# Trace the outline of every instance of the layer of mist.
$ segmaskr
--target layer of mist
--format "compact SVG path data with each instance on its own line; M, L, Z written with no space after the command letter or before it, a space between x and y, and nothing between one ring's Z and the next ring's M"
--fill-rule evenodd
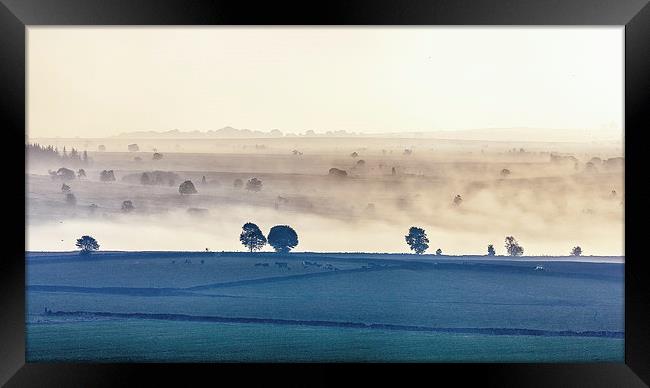
M487 244L494 244L498 255L505 254L504 236L514 235L525 249L525 255L567 255L573 246L580 245L585 255L624 255L624 165L621 142L577 143L557 143L506 141L500 142L395 138L300 138L286 139L64 139L38 139L40 145L53 145L61 156L63 148L87 151L87 160L32 153L27 154L27 251L63 251L75 249L74 241L82 235L93 235L105 250L196 250L227 251L246 250L237 240L244 222L255 222L265 234L274 225L289 224L297 231L300 243L295 251L410 252L404 238L410 226L424 227L430 239L429 254L440 248L444 254L486 254ZM64 166L76 173L82 168L87 175L69 180L55 173ZM199 193L181 196L178 185L189 179ZM262 181L261 191L247 190L246 182L253 177ZM102 170L112 170L116 181L100 181ZM329 174L332 168L345 171L345 176ZM133 208L123 209L123 201L131 201Z

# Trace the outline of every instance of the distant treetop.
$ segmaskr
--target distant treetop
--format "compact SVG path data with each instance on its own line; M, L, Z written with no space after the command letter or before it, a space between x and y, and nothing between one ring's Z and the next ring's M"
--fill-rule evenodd
M99 245L96 240L92 236L85 235L76 240L76 246L81 250L80 254L89 254L93 251L99 250Z
M283 253L287 253L296 246L298 245L298 238L297 234L294 229L287 225L277 225L272 227L270 231L267 239L269 244L273 247L276 252Z
M194 194L198 193L194 185L190 180L187 180L180 184L179 188L179 192L181 195L188 194Z
M240 236L240 242L249 249L250 253L256 250L260 250L267 242L266 238L256 224L248 222L249 223L244 224Z
M424 229L417 227L410 227L408 235L405 236L405 239L411 250L415 251L416 254L421 254L427 250L429 246L429 240Z

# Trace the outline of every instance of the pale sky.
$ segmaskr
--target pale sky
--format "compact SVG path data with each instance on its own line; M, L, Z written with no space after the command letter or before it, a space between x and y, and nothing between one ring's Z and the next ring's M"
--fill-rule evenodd
M279 129L284 132L342 130L373 133L511 127L592 129L609 133L621 133L623 126L623 48L624 30L622 26L589 28L567 27L518 28L416 27L163 27L29 27L27 35L28 97L27 129L29 137L99 137L140 130L212 130L226 126L262 130Z

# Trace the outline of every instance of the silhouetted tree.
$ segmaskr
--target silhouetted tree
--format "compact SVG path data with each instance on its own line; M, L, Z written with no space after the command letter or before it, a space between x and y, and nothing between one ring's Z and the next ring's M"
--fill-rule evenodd
M575 246L571 251L571 255L574 256L581 256L582 252L582 250L580 246Z
M459 206L462 202L462 197L460 195L456 195L453 200L453 204L456 206Z
M405 236L405 239L411 250L415 251L416 254L421 254L427 250L429 246L429 240L424 229L416 227L410 227L408 235Z
M76 198L73 193L67 193L66 196L66 203L68 203L70 205L76 205Z
M110 181L114 181L116 180L115 177L113 170L102 170L100 173L100 180L105 182Z
M190 180L187 180L180 184L179 188L179 192L181 195L186 194L194 194L198 193L194 185Z
M161 160L163 158L163 154L161 153L155 152L153 155L153 160Z
M294 229L289 226L285 225L277 225L272 227L270 231L267 239L269 244L273 247L276 252L285 253L289 252L293 248L298 245L298 237Z
M233 180L233 187L238 189L243 187L243 183L242 179L238 179L240 178Z
M523 255L524 251L523 246L522 248L513 236L509 236L505 238L505 247L507 251L510 256L519 256Z
M436 256L442 256L442 249L438 248L437 250L436 248Z
M328 173L330 176L341 177L345 177L347 176L347 172L344 170L343 170L336 168L330 168Z
M394 167L392 167L391 171L391 175L395 176L396 174L396 168Z
M359 167L363 167L365 164L366 163L365 160L361 160L363 159L359 160L356 163L357 166Z
M487 250L487 255L490 256L495 256L496 253L493 245L491 244L489 244Z
M501 170L500 175L504 177L510 175L511 173L512 172L508 169L505 168Z
M352 152L350 155L351 157L356 158L360 155L356 152Z
M265 237L257 225L249 222L243 225L241 234L240 235L240 242L245 246L252 252L255 250L260 250L265 245L267 241Z
M85 164L89 163L88 162L88 155L86 150L85 149L83 153L83 157L82 159Z
M78 170L77 175L77 176L79 179L84 178L86 177L86 173L84 169L82 168Z
M80 248L81 249L80 253L83 254L90 254L91 252L99 249L99 245L93 237L85 235L76 240L76 247Z
M49 173L52 178L53 179L70 180L74 180L75 178L75 172L72 170L63 167L61 168L60 168L55 172L50 171Z
M251 178L246 184L246 189L250 191L258 192L261 191L262 187L262 181L256 178Z
M133 211L135 208L131 200L126 200L122 202L121 208L122 212L128 213L129 212Z
M64 183L61 188L62 193L69 193L71 190L70 186L69 186Z

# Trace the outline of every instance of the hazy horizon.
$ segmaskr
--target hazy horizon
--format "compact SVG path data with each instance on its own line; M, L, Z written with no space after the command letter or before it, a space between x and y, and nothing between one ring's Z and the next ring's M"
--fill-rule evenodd
M278 129L287 134L334 131L377 134L466 130L489 128L533 128L589 130L595 137L620 137L623 127L623 27L578 28L574 27L533 28L511 27L214 27L205 28L109 27L28 27L28 96L27 133L30 138L71 137L109 137L133 131L208 131L227 126L265 131Z
M263 27L138 28L128 27L29 27L27 33L27 137L40 145L26 145L27 221L27 249L74 249L74 240L85 233L97 237L103 249L187 249L234 250L242 247L238 238L243 223L256 222L264 229L283 224L294 226L300 238L299 250L409 252L404 236L412 225L425 229L431 238L431 252L439 248L445 253L485 253L488 244L500 245L505 236L516 236L529 254L567 254L577 245L587 254L623 255L624 250L623 27ZM180 131L180 135L138 134L138 131ZM226 130L204 134L226 126L262 132ZM188 184L196 187L192 196L180 189ZM357 136L336 136L337 131L361 134ZM307 135L334 131L331 137Z

